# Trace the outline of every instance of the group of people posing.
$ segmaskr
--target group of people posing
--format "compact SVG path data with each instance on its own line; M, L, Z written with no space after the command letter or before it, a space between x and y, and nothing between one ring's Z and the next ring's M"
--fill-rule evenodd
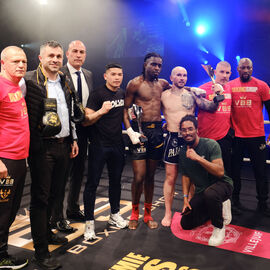
M26 174L26 157L29 165L31 177L31 193L30 212L31 230L35 251L34 262L44 269L58 269L62 265L49 253L48 244L66 244L68 240L56 233L52 229L68 233L75 231L67 219L85 222L84 238L89 241L96 239L94 215L96 192L105 164L107 165L109 180L109 200L111 208L109 223L118 227L136 230L139 224L139 205L142 192L145 198L143 222L151 229L156 229L159 223L151 216L155 172L158 164L162 158L165 164L166 178L164 182L165 214L161 222L162 226L170 226L172 219L172 205L179 171L182 179L183 203L181 223L183 229L187 230L197 227L210 220L214 228L208 244L215 247L223 243L225 235L225 226L231 222L231 199L233 214L241 214L244 208L240 202L241 178L241 168L244 152L248 150L255 175L258 204L257 211L269 216L270 212L267 205L268 187L266 172L266 145L262 110L264 105L269 115L270 111L270 89L266 83L252 76L253 64L249 58L241 58L237 68L240 77L230 82L231 66L227 61L218 62L215 71L215 82L211 81L199 87L187 87L187 69L177 66L171 71L170 82L159 78L163 62L162 57L154 52L145 55L142 74L131 80L124 91L120 88L123 78L123 67L118 63L106 64L104 76L105 84L94 90L91 71L82 68L86 57L86 48L82 41L77 40L70 43L66 52L67 64L63 66L63 47L56 41L49 41L41 45L39 57L40 63L36 70L27 72L27 59L23 50L15 46L6 47L1 53L0 97L0 213L2 221L0 225L0 267L19 269L27 265L28 261L10 256L7 251L8 232L19 208ZM132 211L129 222L120 215L121 177L125 161L122 122L129 137L134 177L132 184ZM85 108L84 120L75 122L74 111L74 93ZM88 149L88 174L83 196L84 212L78 203ZM66 183L70 183L67 200L66 219L63 210ZM167 123L162 126L162 113ZM194 116L198 107L198 121Z

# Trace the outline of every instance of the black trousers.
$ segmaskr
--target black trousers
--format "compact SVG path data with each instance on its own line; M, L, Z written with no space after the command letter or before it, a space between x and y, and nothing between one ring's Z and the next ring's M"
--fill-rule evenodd
M49 223L55 199L61 194L68 171L70 148L70 143L66 142L60 143L53 139L51 140L44 140L43 146L44 146L42 150L38 152L30 152L29 159L29 163L32 182L31 185L30 219L31 223L31 231L36 255L41 257L48 253L48 233L50 232Z
M78 138L79 153L78 156L73 159L72 160L69 184L69 190L67 202L68 202L67 209L67 211L72 212L77 212L80 210L78 202L79 200L80 192L83 179L83 175L85 168L85 163L87 155L88 140L87 129L89 127L83 127L80 125L76 125L76 131Z
M14 182L10 181L5 181L4 179L0 179L1 180L0 185L0 259L6 257L7 253L8 245L7 246L8 239L9 229L15 219L18 210L20 206L25 181L26 171L26 159L17 160L13 160L4 158L0 158L7 168L9 176L14 180Z
M228 182L222 181L218 181L210 186L202 192L194 195L190 202L191 208L192 206L192 211L188 214L183 216L181 220L181 225L184 230L190 230L196 227L203 225L206 221L211 220L212 225L218 228L222 228L223 226L222 207L222 203L231 197L232 192L233 188Z
M87 153L88 140L87 129L80 125L76 125L76 131L78 139L79 155L72 160L71 158L68 166L69 170L66 175L63 188L61 188L61 194L56 198L52 212L51 223L54 224L59 221L64 219L64 213L63 213L66 185L69 179L70 183L68 197L68 203L67 210L71 212L76 212L80 210L78 202L82 183L86 157ZM70 175L70 180L69 178Z
M226 174L227 175L230 177L232 177L232 150L233 138L229 131L227 135L221 139L217 141L219 143L222 153L222 157Z
M232 171L232 176L234 184L233 200L239 200L239 197L241 189L241 168L243 160L245 150L248 150L250 156L251 162L253 168L256 184L257 198L259 202L265 203L268 198L268 186L266 172L266 151L267 153L265 142L265 137L243 138L235 137L233 144Z
M87 182L85 186L84 195L84 206L85 216L86 220L94 220L94 212L96 195L96 191L100 181L101 175L106 162L107 166L109 177L109 200L111 208L111 213L117 213L120 208L121 186L121 177L124 165L124 148L122 145L118 145L106 147L104 146L94 145L90 143L89 147L88 170L88 175Z

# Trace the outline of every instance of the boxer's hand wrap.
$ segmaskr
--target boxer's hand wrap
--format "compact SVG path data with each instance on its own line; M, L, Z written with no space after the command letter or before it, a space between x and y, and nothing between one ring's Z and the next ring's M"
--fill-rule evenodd
M133 127L130 127L126 130L129 137L132 143L132 144L136 145L134 144L138 144L140 143L140 139L139 139L141 136L141 134L137 132L136 132L131 128Z

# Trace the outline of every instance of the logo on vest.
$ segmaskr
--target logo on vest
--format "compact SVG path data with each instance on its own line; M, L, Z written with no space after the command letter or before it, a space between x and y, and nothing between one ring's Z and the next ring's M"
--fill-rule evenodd
M11 190L9 189L3 189L5 190L1 189L0 192L0 202L5 202L9 201L8 197L11 193Z

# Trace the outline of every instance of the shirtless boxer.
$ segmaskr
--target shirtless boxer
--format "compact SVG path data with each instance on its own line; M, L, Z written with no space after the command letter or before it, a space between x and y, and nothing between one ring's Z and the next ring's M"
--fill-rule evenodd
M162 65L162 60L161 56L155 53L149 53L144 57L143 74L136 77L128 83L126 91L124 115L124 123L132 143L131 149L132 153L134 178L132 185L132 214L130 218L129 227L131 229L136 229L138 225L139 211L139 203L142 192L144 189L145 201L144 221L150 229L154 229L158 227L158 223L151 218L151 210L154 186L154 176L158 161L162 159L163 143L163 134L161 120L161 95L163 91L169 88L169 84L166 80L158 78ZM128 114L128 110L132 103L142 107L143 111L142 120L142 129L144 134L149 140L145 143L140 145L140 140L141 134L138 133L138 127L136 122L134 121L130 124Z
M175 184L178 173L178 164L180 147L184 144L184 140L179 134L179 124L182 118L187 114L194 115L196 104L201 110L214 111L218 108L218 103L211 102L200 96L204 93L200 89L192 87L184 88L187 81L187 72L185 68L177 66L172 70L170 78L172 82L172 88L163 92L161 98L162 108L167 125L168 134L165 139L164 146L164 154L163 159L165 164L166 176L163 189L165 200L165 215L161 222L162 226L170 226L172 217L172 213L171 210L175 187Z

